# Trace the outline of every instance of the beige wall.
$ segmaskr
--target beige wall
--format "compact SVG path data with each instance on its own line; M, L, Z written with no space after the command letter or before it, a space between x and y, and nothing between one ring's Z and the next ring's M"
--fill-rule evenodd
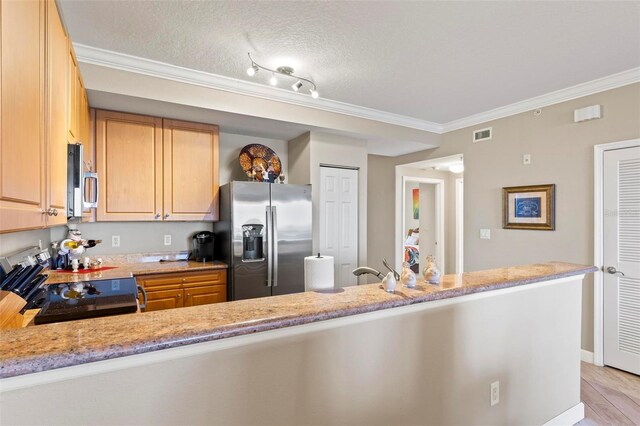
M171 349L47 372L53 382L1 393L0 425L44 424L51 425L368 425L541 425L580 403L580 378L579 319L581 288L579 277L571 277L559 283L543 283L403 307ZM500 381L500 403L490 407L490 383Z
M289 182L300 184L312 184L313 216L313 252L317 253L319 246L319 199L320 177L320 164L351 167L358 168L358 241L358 258L361 265L366 264L368 247L367 238L367 211L368 207L367 200L368 165L366 141L320 132L312 131L289 142L290 177Z
M416 154L393 158L369 156L369 187L381 189L374 208L372 199L368 226L371 235L369 239L369 258L376 259L393 252L393 231L389 225L394 219L392 185L393 165L463 153L465 162L464 231L465 271L551 260L559 260L587 264L593 264L593 145L631 139L640 137L640 84L634 84L543 108L541 115L535 116L531 111L444 134L441 147ZM556 231L503 230L501 223L501 188L506 186L556 183ZM590 276L584 284L582 342L583 349L593 350L593 282ZM600 103L603 108L603 118L581 123L573 123L573 109ZM475 144L471 142L473 129L493 126L493 140ZM491 228L491 240L479 240L479 228ZM532 165L522 165L522 154L532 155Z

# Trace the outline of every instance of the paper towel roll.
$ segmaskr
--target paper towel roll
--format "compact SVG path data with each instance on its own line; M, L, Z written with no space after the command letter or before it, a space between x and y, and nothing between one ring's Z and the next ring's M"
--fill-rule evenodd
M310 256L304 258L304 269L305 291L311 291L333 289L334 287L334 258L331 256L323 256L319 257L315 256Z

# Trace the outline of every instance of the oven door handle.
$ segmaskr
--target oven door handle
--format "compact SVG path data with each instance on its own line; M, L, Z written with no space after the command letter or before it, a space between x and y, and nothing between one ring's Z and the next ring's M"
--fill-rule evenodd
M140 310L142 310L146 309L147 302L148 300L146 291L143 286L139 285L137 285L137 289L142 293L143 297L143 302L141 305L139 302L139 306Z

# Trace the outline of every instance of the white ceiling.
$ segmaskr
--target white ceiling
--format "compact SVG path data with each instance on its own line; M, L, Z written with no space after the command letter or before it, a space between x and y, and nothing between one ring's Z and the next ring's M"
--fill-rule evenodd
M64 19L74 42L239 79L253 80L244 73L249 64L245 52L251 51L257 61L269 67L288 65L295 67L297 72L316 81L321 97L438 123L444 123L640 66L640 2L595 1L591 2L556 1L552 2L328 2L206 1L202 2L154 1L88 1L60 0ZM260 72L255 81L267 83L268 75Z

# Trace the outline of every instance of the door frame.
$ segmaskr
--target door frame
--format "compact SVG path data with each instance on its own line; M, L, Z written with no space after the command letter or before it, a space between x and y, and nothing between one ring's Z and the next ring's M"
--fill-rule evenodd
M604 343L603 338L604 329L603 294L603 283L604 277L603 266L603 211L604 207L603 200L603 193L604 187L603 182L604 166L603 168L604 154L607 151L636 147L640 146L640 139L633 139L597 145L594 146L594 263L598 270L594 274L594 354L593 363L599 366L603 366Z
M455 178L455 202L456 200L455 209L456 222L455 226L456 230L456 235L455 239L456 243L456 251L455 256L456 264L455 273L460 274L464 272L464 178Z
M406 196L406 183L413 182L435 184L436 188L436 205L435 209L436 213L437 243L438 241L437 254L440 263L438 266L444 275L445 267L445 206L444 199L445 183L444 179L406 176L403 174L401 184L399 202L396 203L396 246L395 262L396 270L402 270L404 241L404 224Z

